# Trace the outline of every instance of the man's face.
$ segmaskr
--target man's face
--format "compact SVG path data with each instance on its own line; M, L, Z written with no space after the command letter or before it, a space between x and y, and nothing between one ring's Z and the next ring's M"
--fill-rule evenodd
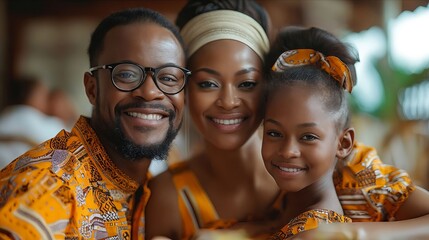
M166 95L157 88L152 78L152 73L148 73L145 81L139 88L131 92L123 92L116 89L111 80L111 71L107 69L99 69L85 84L87 94L94 107L92 118L92 124L103 144L115 149L121 156L133 160L145 158L163 158L167 155L169 146L179 130L182 119L184 104L184 91L174 95ZM98 65L110 64L125 61L130 61L145 67L158 67L168 64L172 64L183 67L185 63L183 50L173 34L167 29L153 23L138 23L131 24L112 28L105 36L103 48L98 58Z

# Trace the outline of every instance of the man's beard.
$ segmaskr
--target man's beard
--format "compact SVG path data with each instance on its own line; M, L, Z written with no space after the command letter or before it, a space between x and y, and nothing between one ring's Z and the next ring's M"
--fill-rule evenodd
M175 113L171 110L169 120L169 127L166 134L164 140L157 144L145 145L138 145L131 141L125 136L124 132L121 127L120 122L118 117L115 118L114 138L114 142L116 142L117 150L126 158L132 161L144 158L149 159L156 159L163 160L167 159L168 154L171 144L177 135L181 125L181 122L178 128L173 129L173 120L175 117Z
M106 137L107 140L111 142L112 146L125 158L131 161L136 161L142 159L150 160L155 159L163 160L167 159L168 154L171 144L178 133L182 123L182 120L178 127L174 129L174 121L176 118L176 114L173 110L166 109L162 106L156 105L158 106L151 105L151 107L156 107L161 108L165 111L169 112L169 126L165 138L161 142L148 145L139 145L133 142L128 138L127 138L121 125L119 115L120 117L121 108L115 108L115 117L113 131L109 124L101 119L101 114L99 105L96 110L100 122L99 129L100 134ZM140 106L145 104L138 104ZM136 107L136 104L132 105Z

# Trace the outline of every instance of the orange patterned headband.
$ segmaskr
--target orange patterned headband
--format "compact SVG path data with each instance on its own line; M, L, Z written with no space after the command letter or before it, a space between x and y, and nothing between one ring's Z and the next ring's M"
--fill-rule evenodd
M296 67L313 64L317 64L320 65L321 69L328 73L331 77L338 81L341 86L350 93L351 93L353 87L353 83L349 69L345 63L341 61L338 57L332 56L326 57L321 53L312 49L297 49L293 50L286 51L280 55L276 62L272 67L272 70L276 72L282 72L289 68Z

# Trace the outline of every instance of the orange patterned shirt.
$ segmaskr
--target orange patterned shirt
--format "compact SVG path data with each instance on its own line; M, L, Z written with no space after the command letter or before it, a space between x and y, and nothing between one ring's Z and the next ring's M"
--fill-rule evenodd
M269 238L271 240L279 240L286 239L295 235L301 232L306 231L313 229L318 228L319 224L340 223L346 223L351 222L351 219L347 217L330 210L322 209L313 209L315 210L310 210L303 213L293 219L278 232Z
M379 158L374 148L357 143L354 148L348 159L339 161L333 178L337 193L345 215L354 222L365 221L370 221L372 222L393 220L393 216L415 188L409 176L405 171L389 165L383 164ZM238 221L234 219L221 219L218 215L216 209L195 175L189 167L187 162L183 161L170 166L169 170L172 174L174 183L179 197L178 201L182 222L183 239L189 239L200 229L221 229L228 228ZM282 192L274 202L272 211L274 216L278 214L282 209L283 198L284 194Z
M109 158L92 128L87 118L81 116L71 132L61 131L58 135L19 157L0 172L0 239L131 239L131 228L132 214L131 210L135 204L134 193L140 185L120 171ZM148 200L150 192L144 183L142 201ZM134 227L144 229L143 225Z
M355 222L370 222L393 221L396 213L415 188L410 177L405 171L390 165L384 164L380 159L375 149L358 143L354 147L352 154L346 159L338 162L333 178L337 194L343 209L345 215L351 218Z

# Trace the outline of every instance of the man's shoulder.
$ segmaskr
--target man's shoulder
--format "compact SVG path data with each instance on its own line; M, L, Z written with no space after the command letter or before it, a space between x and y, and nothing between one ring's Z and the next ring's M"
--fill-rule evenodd
M46 141L24 153L0 171L0 179L9 178L13 176L26 175L28 176L34 173L49 172L53 175L57 175L61 176L64 174L63 170L68 170L76 169L76 164L81 164L79 160L76 157L76 152L80 152L77 149L81 151L85 151L85 149L77 138L73 140L73 135L65 131L62 131L55 137Z
M8 165L0 171L0 182L7 178L22 176L31 176L34 174L40 174L44 172L50 172L53 176L63 168L70 168L74 157L72 153L66 150L58 149L47 149L39 148L30 150L19 157L13 161Z

